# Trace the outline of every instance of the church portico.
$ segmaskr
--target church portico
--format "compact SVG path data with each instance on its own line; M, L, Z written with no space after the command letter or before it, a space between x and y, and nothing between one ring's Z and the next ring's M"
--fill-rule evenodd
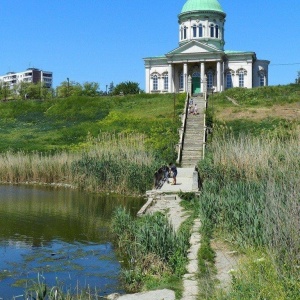
M192 94L198 94L204 91L209 90L216 92L220 92L233 87L240 87L251 88L257 86L263 86L268 84L268 70L269 60L257 60L255 52L225 51L223 48L225 44L224 31L226 14L217 0L186 0L181 12L178 16L179 30L179 46L175 49L162 56L144 58L145 65L146 93L161 93L188 92Z
M184 61L172 63L167 63L166 66L161 66L155 65L155 68L147 67L146 70L146 90L152 93L159 93L188 92L188 80L191 76L191 94L200 94L206 89L215 91L216 92L224 91L223 64L222 60L212 61L214 60L206 61L200 61ZM204 78L206 78L205 82L206 86L204 86Z

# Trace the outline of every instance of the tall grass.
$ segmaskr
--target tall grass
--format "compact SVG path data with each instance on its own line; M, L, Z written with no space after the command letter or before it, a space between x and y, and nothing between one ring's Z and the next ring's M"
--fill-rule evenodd
M299 131L296 127L293 132L284 139L265 135L260 137L244 136L237 138L231 137L222 133L215 135L211 147L211 157L200 164L200 169L205 178L201 200L201 214L204 220L204 224L208 224L216 229L227 239L244 249L255 247L259 248L263 247L272 258L277 276L281 278L287 295L289 290L295 288L294 283L299 286L300 242L300 187L299 183L300 165L300 136ZM289 296L285 299L296 299Z
M145 147L145 139L144 135L130 134L121 134L115 135L105 134L92 141L92 145L89 151L85 152L80 159L72 163L72 171L76 185L84 187L88 190L94 191L111 190L118 193L144 193L148 188L152 188L153 182L153 175L160 165L160 164L154 157Z
M123 272L126 285L128 290L133 291L137 291L148 281L157 281L156 287L162 278L175 276L179 281L185 270L187 252L189 245L189 226L184 227L176 233L165 215L160 214L148 215L136 220L131 217L125 210L120 208L115 213L112 224L112 229L117 238L121 250L125 253L128 258L128 269Z
M8 152L0 155L0 181L3 183L42 183L69 184L86 190L95 192L108 191L137 194L144 192L148 188L152 188L153 177L152 176L159 164L150 151L145 148L145 137L141 134L106 134L102 133L96 138L89 137L85 143L81 144L78 151L64 151L53 154L48 154L17 152L18 153Z

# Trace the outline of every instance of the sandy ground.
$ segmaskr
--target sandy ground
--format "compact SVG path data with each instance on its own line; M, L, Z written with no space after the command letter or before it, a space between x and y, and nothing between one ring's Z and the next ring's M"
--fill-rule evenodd
M293 103L282 105L274 105L269 108L263 107L265 108L256 107L258 108L248 108L250 109L235 107L222 109L222 111L217 111L217 119L225 121L237 119L246 119L250 120L257 121L270 117L276 118L280 118L292 121L293 120L299 120L300 116L300 102L295 102L297 103Z

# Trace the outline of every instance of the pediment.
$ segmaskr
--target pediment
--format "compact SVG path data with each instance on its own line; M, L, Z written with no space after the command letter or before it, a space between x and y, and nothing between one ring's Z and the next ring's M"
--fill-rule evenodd
M166 56L170 55L179 54L188 54L203 53L222 52L218 49L217 49L210 45L206 44L204 43L206 42L193 41L191 41L187 43L183 45L182 45L175 49L167 53Z

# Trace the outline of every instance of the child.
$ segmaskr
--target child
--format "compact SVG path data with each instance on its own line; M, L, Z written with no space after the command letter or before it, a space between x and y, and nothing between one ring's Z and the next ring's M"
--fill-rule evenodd
M169 165L171 173L171 175L173 179L172 185L176 185L177 169L175 165L175 164L170 163Z

